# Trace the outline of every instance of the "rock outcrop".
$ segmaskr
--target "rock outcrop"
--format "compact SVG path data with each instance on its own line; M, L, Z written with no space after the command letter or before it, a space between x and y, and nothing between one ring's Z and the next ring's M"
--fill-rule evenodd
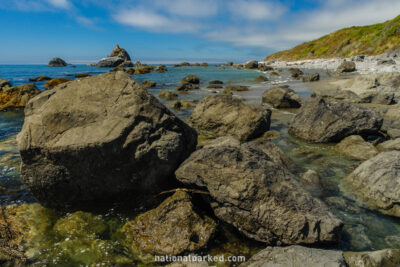
M40 90L33 84L27 84L15 86L11 86L11 83L3 82L3 85L0 89L0 111L22 108L25 107L29 100L40 93Z
M287 86L282 86L280 87L273 87L265 91L262 96L262 102L265 103L272 105L275 108L299 108L301 105L302 101L300 97L295 91L291 89Z
M216 230L216 222L209 217L197 214L194 209L190 195L183 191L178 190L175 194L168 198L156 208L138 216L133 220L126 223L122 229L128 243L130 243L133 251L140 250L153 255L176 255L191 251L197 250L207 245Z
M179 168L175 173L178 180L187 185L208 189L211 197L211 206L218 218L234 226L241 232L250 238L269 244L326 244L338 242L341 234L342 222L329 212L328 208L319 200L313 197L298 183L293 174L277 163L273 154L266 154L270 149L262 149L263 144L256 141L242 144L237 140L231 137L223 137L215 140L192 154Z
M47 66L52 67L63 67L67 66L67 64L63 59L59 58L55 57L57 58L52 58L49 62Z
M38 201L46 206L79 208L91 203L105 201L109 203L125 194L145 195L159 192L160 188L171 182L169 178L182 161L195 149L197 140L196 132L179 119L138 83L124 72L118 71L85 78L60 85L33 98L26 107L24 125L17 138L22 161L21 178Z
M252 60L253 61L249 61L244 64L244 68L247 69L258 69L258 61Z
M292 120L289 126L289 133L304 140L319 143L338 142L350 135L374 135L380 130L383 120L379 113L371 109L354 105L347 103L333 102L329 102L321 98L317 97L311 99L304 104L296 115Z
M388 152L383 152L372 158L364 162L359 166L348 176L342 181L346 189L360 198L373 209L375 209L385 214L400 217L400 151L392 151Z
M393 140L389 140L381 143L377 145L377 149L380 151L387 151L396 150L400 151L400 137L398 138Z
M131 61L131 59L129 55L125 49L119 47L118 43L109 56L99 61L96 65L98 67L106 67L111 68L119 66L124 67L133 67L134 65Z
M196 106L188 122L201 133L210 136L219 136L232 135L243 141L250 140L262 136L268 129L269 131L270 123L271 111L265 107L248 105L244 104L238 99L234 98L230 95L219 95L215 96L211 96L204 99Z
M299 246L290 246L288 247L268 247L250 258L250 260L239 266L242 267L301 267L305 266L310 267L348 267L343 256L343 252L339 251L310 248Z

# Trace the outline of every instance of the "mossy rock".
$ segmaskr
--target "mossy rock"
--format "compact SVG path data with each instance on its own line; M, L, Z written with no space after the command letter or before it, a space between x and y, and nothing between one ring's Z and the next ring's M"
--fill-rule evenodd
M141 81L141 85L146 88L151 88L156 86L158 84L154 81L150 81L146 80L142 82Z
M236 85L230 85L232 86L227 86L225 87L223 92L224 94L228 94L232 92L232 91L239 92L248 91L249 89L249 87L248 86Z
M105 235L108 230L108 227L104 220L101 216L96 216L86 212L78 211L68 215L64 218L59 219L54 226L54 231L59 235L64 238L76 239L84 237L87 238L94 238L99 237Z
M53 79L47 82L42 86L46 87L51 88L61 84L67 82L71 81L71 79L63 78L56 78L54 79Z
M206 246L216 230L216 222L208 217L197 214L194 210L190 195L182 190L178 190L174 195L168 198L156 208L147 212L128 222L123 226L122 231L125 237L125 242L131 245L131 249L134 254L140 251L154 255L177 255L187 251L194 251Z
M51 78L47 76L40 76L33 78L29 78L29 81L34 82L44 81L51 80Z
M145 74L149 73L153 71L154 67L153 65L139 65L141 66L137 66L135 70L134 74Z
M262 75L261 75L259 76L255 79L255 80L259 82L263 82L268 81L270 80L266 77Z

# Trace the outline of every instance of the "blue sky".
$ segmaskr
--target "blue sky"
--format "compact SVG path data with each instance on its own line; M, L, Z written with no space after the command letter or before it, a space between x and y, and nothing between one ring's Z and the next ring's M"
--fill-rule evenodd
M0 64L46 63L52 57L59 56L72 63L87 63L96 61L109 54L116 43L128 50L134 60L145 62L173 62L186 60L191 61L224 62L230 60L240 62L250 59L262 59L272 52L289 48L295 45L318 37L343 27L376 23L391 19L400 14L400 0L210 0L30 0L0 0L0 36L2 36L0 46Z

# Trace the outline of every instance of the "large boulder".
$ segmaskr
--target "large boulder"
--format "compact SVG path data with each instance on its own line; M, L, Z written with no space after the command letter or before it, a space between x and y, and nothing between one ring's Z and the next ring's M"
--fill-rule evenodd
M348 176L342 181L345 188L349 190L360 198L373 209L375 209L385 214L400 217L400 165L400 151L392 151L388 152L383 152L372 158L364 162L359 166Z
M347 156L353 158L360 160L366 160L377 155L378 154L378 150L370 143L365 141L361 136L356 135L352 135L352 136L347 137L344 139L333 148L338 152Z
M300 97L295 91L291 89L287 86L283 86L279 87L274 87L267 90L263 93L262 98L262 102L265 103L272 105L275 108L299 108L301 105L302 101Z
M179 168L175 173L178 180L187 185L203 188L209 191L211 198L210 202L216 216L220 219L234 226L247 237L269 244L323 244L338 243L343 223L333 215L321 201L311 196L288 170L280 165L276 160L276 156L264 153L269 153L270 149L262 149L263 143L256 141L242 144L237 140L231 137L222 137L208 144L201 149L194 152Z
M329 102L321 98L317 97L311 99L303 105L297 114L293 118L289 126L289 133L297 137L308 141L322 143L333 142L337 142L350 135L370 135L377 134L382 125L383 120L379 113L371 109L365 107L361 107L347 103L335 102Z
M189 120L189 123L200 132L205 135L212 136L217 136L232 135L241 140L250 140L263 135L268 129L269 131L270 123L271 111L265 107L258 106L254 106L243 104L241 100L234 98L230 95L219 95L208 97L201 101L194 110Z
M24 125L17 138L19 151L22 159L21 178L39 202L46 206L57 207L79 207L104 200L109 203L126 194L138 196L158 192L162 187L171 182L169 178L182 161L196 148L197 133L179 119L138 83L126 73L118 71L85 78L60 85L52 90L47 91L32 99L26 107Z
M347 265L343 256L343 251L327 250L297 246L290 246L288 247L268 247L250 258L250 260L239 266L242 267L301 267L305 266L310 267L346 267Z
M40 90L33 84L27 84L10 87L9 88L8 84L0 88L0 111L21 108L25 107L29 100L40 93Z
M346 61L346 60L342 62L337 69L336 72L340 74L341 73L345 73L352 72L356 71L356 66L355 62L351 61Z
M133 220L126 223L122 229L127 242L131 245L133 251L140 250L153 255L177 255L185 252L197 250L207 245L216 230L216 222L209 217L197 214L194 209L190 195L183 191L178 190L175 194L168 198L156 208L138 216Z
M63 59L56 57L57 58L53 58L49 61L48 66L51 67L63 67L67 66L67 64Z

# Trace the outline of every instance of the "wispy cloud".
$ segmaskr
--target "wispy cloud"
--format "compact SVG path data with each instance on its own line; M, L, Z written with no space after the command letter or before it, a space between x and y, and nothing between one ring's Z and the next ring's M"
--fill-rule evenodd
M235 0L229 1L228 6L229 10L231 11L233 16L238 16L245 19L250 20L274 20L280 17L284 13L286 9L283 5L276 1L275 2L271 1Z
M160 14L142 9L136 8L137 9L123 10L115 14L114 15L114 19L118 22L122 24L134 27L148 30L153 32L174 33L191 33L196 32L200 29L200 25L189 21L185 21L175 18L169 18Z
M71 3L67 0L46 0L46 2L47 2L51 5L55 7L60 8L66 9L70 7L71 7Z

